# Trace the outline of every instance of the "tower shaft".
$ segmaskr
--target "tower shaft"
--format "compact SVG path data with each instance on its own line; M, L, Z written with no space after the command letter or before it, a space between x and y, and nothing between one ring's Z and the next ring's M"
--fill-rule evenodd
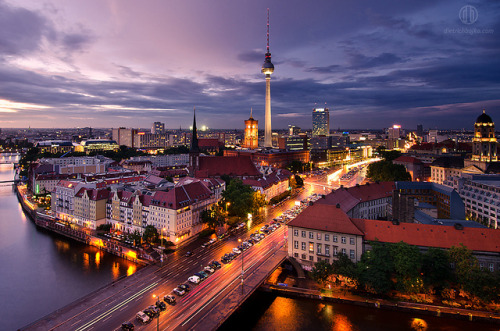
M266 84L265 105L265 134L264 147L272 147L272 135L271 114L271 96L270 85L271 77L270 75L266 75Z

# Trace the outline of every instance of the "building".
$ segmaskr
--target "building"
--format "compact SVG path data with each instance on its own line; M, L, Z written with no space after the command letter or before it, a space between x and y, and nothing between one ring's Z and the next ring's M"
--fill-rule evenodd
M136 132L133 137L133 146L128 147L133 147L139 149L149 150L160 149L164 149L172 145L168 135L164 133Z
M280 136L278 139L278 146L280 150L296 151L297 150L306 150L308 147L308 138L306 134L302 134L298 135L288 135Z
M83 187L74 195L74 204L73 223L85 228L89 228L96 231L97 226L102 225L106 223L106 203L109 197L110 191L106 189L88 189Z
M388 129L388 139L391 140L396 140L400 139L403 134L403 130L402 130L400 125L393 125L393 127L389 128Z
M437 209L437 213L436 218L464 220L465 218L465 206L460 196L454 189L444 185L430 182L396 182L395 190L402 195L410 196L421 203L426 203L436 207Z
M249 120L245 120L244 141L242 147L252 149L258 148L258 120L255 120L252 115L252 109Z
M113 128L112 131L112 138L119 146L123 145L129 147L135 147L134 144L134 137L138 130L122 127L119 128Z
M419 158L404 155L399 157L392 161L393 164L403 165L408 173L411 175L412 181L428 181L430 178L431 169L429 164L424 164Z
M312 137L319 136L325 136L329 135L330 127L329 112L329 108L314 108L312 112Z
M289 130L288 134L291 136L299 135L301 132L301 131L300 127L294 126L295 125L290 125L288 127L288 132Z
M256 179L243 179L243 184L251 186L254 191L258 191L265 196L266 202L273 198L283 193L289 189L290 185L289 180L293 174L289 171L285 169L278 169L260 178Z
M165 124L161 122L154 122L152 127L151 132L152 134L156 134L160 135L161 134L165 134Z
M441 184L450 177L460 177L462 173L464 166L464 158L459 156L444 156L438 158L432 162L430 166L431 170L431 181L435 183Z
M189 154L167 154L165 155L139 156L130 158L130 160L135 161L150 161L153 167L178 167L187 166L189 163Z
M417 127L416 133L418 137L423 137L423 126L422 124L418 124Z
M268 8L267 17L267 44L264 64L262 66L261 70L265 75L266 82L265 105L265 131L264 148L272 148L272 137L271 114L271 98L270 85L271 75L274 71L274 66L271 61L271 54L269 50L269 10Z
M84 152L87 154L94 152L107 151L116 151L119 149L119 145L114 140L96 139L91 139L93 140L82 141L79 146L78 144L75 148L75 152Z
M55 140L48 140L46 141L40 141L35 144L35 146L39 149L41 153L48 152L53 154L60 153L72 152L74 150L74 146L72 142L71 141Z
M381 182L379 183L368 183L364 185L358 185L348 188L342 187L325 196L325 198L317 200L317 204L326 204L336 206L338 205L349 217L356 218L366 218L370 219L385 218L387 215L387 206L392 202L392 193L395 188L395 182Z
M457 191L465 205L465 213L467 218L486 225L493 228L498 229L500 221L500 175L489 174L465 174L461 177L454 177L445 183Z
M418 224L416 223L405 223L359 219L352 220L363 233L363 251L371 250L370 241L378 241L384 243L398 243L402 241L408 244L419 247L424 252L431 248L449 249L453 246L459 246L462 244L474 252L472 253L478 260L480 268L487 268L492 272L500 270L500 248L498 244L500 241L500 231L489 229L458 226Z
M494 123L489 115L486 114L484 109L483 112L476 120L474 127L473 149L472 160L473 161L490 162L494 162L498 161L497 154L497 141L495 135L495 128Z
M309 163L310 159L309 160L310 153L308 150L294 151L289 151L267 150L258 151L254 150L253 151L237 150L224 150L224 156L249 156L252 162L260 166L270 166L276 168L285 168L289 164L294 161L299 161L303 163Z
M358 262L363 252L363 233L346 214L342 209L335 205L321 204L315 204L307 208L293 220L288 223L288 255L295 258L306 270L311 270L315 262L324 261L330 263L335 260L337 255L341 253L345 254L354 262Z

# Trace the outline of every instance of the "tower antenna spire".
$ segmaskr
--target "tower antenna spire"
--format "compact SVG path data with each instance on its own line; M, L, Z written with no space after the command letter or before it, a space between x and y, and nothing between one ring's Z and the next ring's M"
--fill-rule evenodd
M266 48L268 54L269 52L269 8L267 8L267 46Z

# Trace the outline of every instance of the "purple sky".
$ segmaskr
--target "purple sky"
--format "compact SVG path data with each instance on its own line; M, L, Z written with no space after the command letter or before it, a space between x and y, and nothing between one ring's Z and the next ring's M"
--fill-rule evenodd
M263 129L265 84L260 68L264 60L266 37L266 8L270 7L271 29L270 47L275 68L271 83L273 129L284 128L289 124L311 129L311 112L313 107L327 104L330 109L331 129L382 128L397 123L414 130L419 123L426 128L472 128L475 119L483 109L500 123L500 1L449 0L388 1L220 0L71 0L0 0L0 127L118 127L150 127L153 121L165 122L167 128L188 127L192 120L192 108L196 106L198 123L213 128L243 128L243 121L249 117L250 108ZM458 14L465 5L473 5L479 16L465 16L463 23Z

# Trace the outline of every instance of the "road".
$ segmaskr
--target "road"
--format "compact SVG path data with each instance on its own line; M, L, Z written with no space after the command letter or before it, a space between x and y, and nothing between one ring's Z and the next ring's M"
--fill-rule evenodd
M167 260L161 265L154 266L131 285L124 286L108 297L96 299L85 307L79 307L72 312L64 315L64 320L59 323L54 330L118 330L123 322L129 321L134 324L136 330L154 330L158 325L161 330L171 330L204 329L196 323L213 309L226 309L221 303L231 291L251 291L241 284L242 260L243 258L244 280L248 277L278 250L286 250L286 225L282 226L228 264L223 264L222 268L216 271L204 281L197 285L191 285L191 291L181 297L177 297L177 305L167 305L167 310L161 313L159 318L146 325L139 324L135 317L136 313L154 304L156 300L153 295L159 296L161 299L168 294L178 285L186 282L188 277L201 270L213 260L220 260L223 255L239 245L238 239L244 241L264 223L268 223L274 218L293 207L295 203L315 192L322 193L317 186L310 185L298 195L274 207L267 206L263 213L262 221L248 221L246 226L235 231L226 239L217 241L204 249L200 244L208 240L197 241L168 256ZM186 258L185 254L188 250L193 252L192 256ZM27 329L38 329L34 326Z

